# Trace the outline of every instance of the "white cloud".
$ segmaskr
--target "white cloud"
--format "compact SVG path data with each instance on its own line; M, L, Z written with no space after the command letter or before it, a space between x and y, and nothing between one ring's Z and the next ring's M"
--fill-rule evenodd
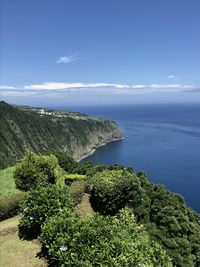
M42 83L27 85L20 89L13 86L3 85L0 86L0 90L11 90L22 89L39 90L78 90L99 89L120 89L124 91L126 89L133 89L137 90L144 89L150 90L151 89L157 90L162 89L175 89L180 90L189 89L193 89L197 88L196 86L188 84L155 84L147 85L141 84L129 85L125 84L105 83L79 83L81 82L75 83L71 83L51 82L45 82L43 83Z
M140 84L136 85L129 86L131 87L129 88L138 89L146 88L146 86L141 84Z
M169 89L192 89L196 87L194 85L190 85L174 84L153 84L149 86L151 87L149 88L160 89L166 89L164 88Z
M77 57L78 53L76 53L74 54L69 56L65 56L59 57L58 61L57 59L57 64L66 64L70 63L74 61L76 61L79 59Z
M199 87L193 85L181 84L153 84L149 85L139 84L132 85L113 83L71 83L50 82L46 82L42 83L34 84L24 86L24 87L12 89L15 87L8 86L6 87L11 89L5 89L6 86L0 86L2 87L0 94L2 98L7 97L30 97L30 100L32 97L41 98L51 98L53 102L53 97L60 101L64 101L64 99L75 101L75 99L79 99L79 101L91 101L92 98L96 102L100 98L105 98L107 102L115 97L121 101L121 99L126 98L129 100L138 98L145 99L152 97L158 98L167 97L175 97L182 96L187 92L193 92L199 88Z
M122 88L132 88L128 85L122 84L104 83L68 83L50 82L44 82L46 83L36 84L24 86L24 89L43 89L49 90L68 89L73 89L90 88L96 88L107 87ZM139 86L141 86L140 84Z
M141 84L131 85L124 84L106 83L70 83L50 82L44 82L46 83L42 83L29 85L24 86L24 89L39 90L54 90L75 89L84 89L101 88L128 89L150 89L148 88L155 89L192 89L196 87L194 85L170 84L157 84L145 85Z
M12 86L2 85L1 87L0 85L0 89L14 89L16 88Z
M175 75L170 75L169 74L168 79L175 79Z

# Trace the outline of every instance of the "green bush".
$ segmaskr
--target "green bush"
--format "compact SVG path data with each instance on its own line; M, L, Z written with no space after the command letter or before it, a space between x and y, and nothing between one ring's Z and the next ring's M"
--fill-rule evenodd
M168 267L172 266L170 259L158 244L150 240L143 227L136 224L133 218L133 214L126 210L122 210L119 216L112 216L114 217L97 215L93 218L81 218L69 211L65 211L51 218L44 224L40 238L43 247L47 249L48 255L53 262L54 266L73 266L78 267L83 266L87 267L100 266L108 267L113 266L119 267L123 266L127 267L138 266L157 266Z
M23 213L22 211L22 217L19 224L19 234L21 238L31 239L36 237L40 234L41 228L47 218L55 214L65 208L72 208L72 201L70 197L68 187L64 186L62 187L55 185L49 185L46 187L40 187L35 190L30 191L27 195L26 200L22 204Z
M20 192L11 196L0 199L0 221L8 218L12 217L18 213L20 209L20 203L25 199L26 193L22 192Z
M94 167L93 166L92 162L85 162L83 163L78 163L78 166L75 172L80 174L85 175L89 172L93 170Z
M37 155L29 151L28 151L25 156L17 165L15 169L14 176L15 181L16 185L17 188L23 191L27 191L39 185L43 186L48 184L49 183L55 183L58 178L59 178L60 172L60 168L58 164L58 161L56 157L52 155Z
M77 168L79 164L71 157L65 152L58 151L53 153L56 157L58 159L58 163L60 167L66 171L68 173L75 173Z
M104 171L105 170L109 167L108 166L104 164L100 163L97 164L91 168L88 169L86 173L87 176L89 177L94 175L95 173Z
M69 189L69 191L70 195L73 200L73 204L74 206L80 202L85 191L86 183L85 181L74 181L71 185Z
M69 185L70 184L75 181L85 181L87 180L87 176L86 175L76 174L66 174L64 175L65 183Z
M164 247L168 253L173 259L174 265L184 267L186 266L191 267L195 266L200 266L200 215L192 211L193 215L190 217L191 213L191 209L188 209L183 198L178 194L172 193L165 188L164 186L160 185L150 185L145 187L146 193L149 199L149 206L145 208L149 215L149 222L150 223L146 222L146 226L150 236ZM139 219L138 214L141 208L136 209L133 209L135 214ZM140 224L143 221L139 220Z
M102 214L108 214L113 215L117 213L120 209L128 205L134 206L138 206L141 202L141 191L140 182L138 178L135 174L130 172L126 170L105 170L105 171L97 173L92 177L88 180L88 189L91 193L91 203L94 209Z
M148 181L143 172L138 173L142 188L142 200L139 206L133 207L133 211L137 219L137 222L145 224L147 230L151 238L157 242L166 249L168 255L172 258L174 266L180 267L191 266L200 266L200 215L189 209L187 207L183 198L178 194L173 193L169 191L162 185L154 185Z

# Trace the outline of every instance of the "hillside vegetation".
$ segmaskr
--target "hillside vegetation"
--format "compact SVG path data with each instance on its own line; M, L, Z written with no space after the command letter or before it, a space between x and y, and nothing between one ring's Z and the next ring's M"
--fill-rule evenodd
M19 231L20 237L31 239L38 237L42 245L43 254L56 266L114 266L118 267L147 266L155 267L159 266L196 267L200 266L200 216L187 206L184 200L180 195L168 191L164 186L150 183L143 172L135 172L133 168L115 164L108 166L101 164L94 166L91 162L78 163L61 152L50 155L36 155L28 151L25 156L17 165L13 177L17 183L18 188L26 191L26 198L22 205L22 215L19 225ZM10 210L13 217L13 209L9 207L0 210L8 217ZM58 168L62 169L59 176L52 180L52 174L56 173ZM55 165L53 169L50 163L54 159ZM41 166L45 167L41 172ZM14 202L16 208L18 212L18 207ZM24 187L25 183L29 186ZM31 178L33 182L29 183Z
M88 116L80 113L59 111L53 110L34 108L17 106L13 106L1 101L0 104L0 155L0 168L3 168L14 165L24 154L27 149L29 149L37 153L39 152L56 151L64 151L77 160L98 146L113 140L122 138L122 134L120 130L113 121L105 120L98 118Z

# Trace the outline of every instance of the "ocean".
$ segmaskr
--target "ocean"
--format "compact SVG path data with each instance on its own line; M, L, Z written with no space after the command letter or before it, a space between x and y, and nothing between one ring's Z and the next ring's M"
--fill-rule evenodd
M171 191L179 193L184 196L188 206L200 213L200 104L170 104L138 105L110 106L70 107L73 111L78 111L116 121L126 136L125 140L114 142L98 149L93 155L88 157L85 161L91 161L94 163L101 162L107 164L119 163L127 166L131 166L137 171L144 170L151 182L164 184Z

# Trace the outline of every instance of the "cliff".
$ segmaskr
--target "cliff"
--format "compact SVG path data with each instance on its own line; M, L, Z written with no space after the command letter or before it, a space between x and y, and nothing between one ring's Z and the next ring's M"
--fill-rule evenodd
M120 139L124 136L118 127L115 122L85 115L86 114L78 113L36 108L17 106L13 106L1 101L0 106L0 168L4 168L15 164L23 155L28 148L37 153L51 151L64 151L77 160L89 153L97 147L114 140Z

